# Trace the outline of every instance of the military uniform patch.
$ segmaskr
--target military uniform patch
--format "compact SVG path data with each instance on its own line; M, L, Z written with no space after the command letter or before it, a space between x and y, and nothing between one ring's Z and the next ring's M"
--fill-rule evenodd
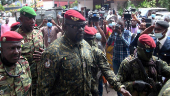
M45 63L45 68L49 68L50 66L51 60L47 59Z

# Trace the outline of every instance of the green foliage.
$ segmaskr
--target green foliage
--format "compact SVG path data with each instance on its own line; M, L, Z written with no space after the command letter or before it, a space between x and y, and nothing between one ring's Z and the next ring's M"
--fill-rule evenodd
M0 4L0 11L4 11L5 10L3 6Z
M119 8L118 13L121 17L123 14L123 10L124 12L123 8Z
M78 6L78 1L76 0L72 3L74 4L71 4L71 7Z
M152 0L150 1L146 0L144 1L139 5L137 6L140 8L147 8L156 7L156 0Z
M66 9L66 6L62 6L63 9Z
M95 9L100 9L101 7L101 5L95 5Z
M160 5L163 7L166 7L170 12L170 3L169 5L170 0L159 0Z
M128 7L135 8L136 8L134 4L131 4L133 3L129 0L128 0L126 9L130 8Z

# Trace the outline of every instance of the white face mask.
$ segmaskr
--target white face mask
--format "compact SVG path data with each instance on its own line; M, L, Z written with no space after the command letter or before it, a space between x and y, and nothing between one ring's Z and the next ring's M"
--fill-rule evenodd
M156 33L153 31L156 38L158 38L158 39L163 37L163 34L162 34L165 30L164 31L160 33Z

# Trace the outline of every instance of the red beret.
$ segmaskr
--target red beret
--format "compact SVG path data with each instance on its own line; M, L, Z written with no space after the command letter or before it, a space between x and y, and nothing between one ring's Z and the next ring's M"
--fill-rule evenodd
M156 46L156 45L152 37L151 38L148 34L144 34L140 36L138 40L141 44L142 44L147 48L155 48Z
M85 26L84 32L89 35L94 35L98 32L97 31L94 27L91 27Z
M68 10L67 12L66 10L64 17L67 19L75 21L85 21L86 20L84 16L82 14L75 10Z
M21 41L22 38L23 40L23 36L18 33L14 31L9 31L5 32L5 33L1 35L0 41L2 42L11 41Z
M11 28L17 25L20 25L20 22L16 22L12 24L11 27Z

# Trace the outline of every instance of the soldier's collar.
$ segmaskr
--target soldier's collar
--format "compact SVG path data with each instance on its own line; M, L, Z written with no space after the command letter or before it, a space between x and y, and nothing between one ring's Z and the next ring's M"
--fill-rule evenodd
M65 35L64 34L64 38L66 41L67 45L71 47L72 48L74 48L76 46L82 46L82 41L79 42L79 44L75 43L74 43Z

